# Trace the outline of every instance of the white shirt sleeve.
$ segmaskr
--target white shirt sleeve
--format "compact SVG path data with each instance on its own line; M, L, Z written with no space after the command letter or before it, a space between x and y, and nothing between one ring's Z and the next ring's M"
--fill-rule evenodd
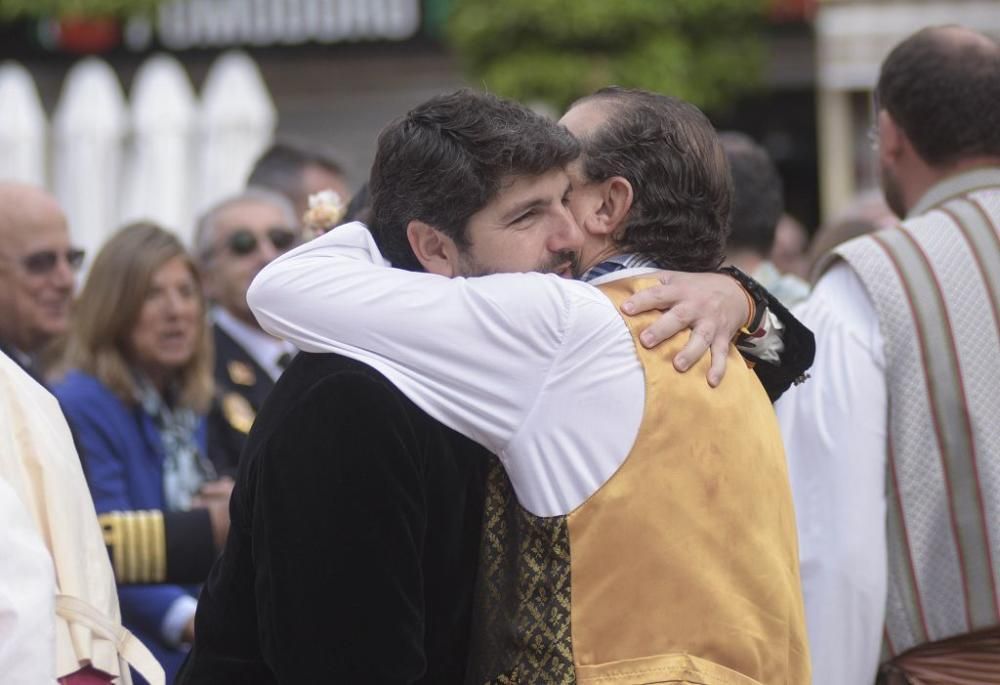
M788 457L799 535L801 572L815 685L841 685L845 683L874 683L882 641L887 588L886 507L885 484L888 409L883 342L876 311L861 281L848 265L839 262L821 278L809 299L795 313L815 333L817 348L810 380L788 390L776 405Z
M55 614L54 604L56 591L53 563L38 531L33 524L22 501L4 480L0 480L0 580L0 674L7 683L53 683L56 677Z
M340 227L278 258L258 274L248 291L247 300L263 329L309 352L336 352L359 360L381 371L423 410L501 456L524 423L555 368L563 370L556 361L567 353L566 341L594 336L572 335L617 326L626 341L629 335L609 299L589 285L543 274L500 274L477 278L452 278L388 268L366 227L357 223Z

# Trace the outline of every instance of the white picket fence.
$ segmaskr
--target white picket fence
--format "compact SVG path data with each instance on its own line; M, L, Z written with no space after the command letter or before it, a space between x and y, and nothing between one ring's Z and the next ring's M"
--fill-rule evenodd
M50 123L47 119L32 76L23 66L12 62L0 63L0 180L17 180L45 187L55 194L68 216L72 240L93 256L106 238L128 221L150 219L174 231L189 245L196 216L213 203L241 188L256 157L270 144L276 125L276 109L256 64L244 52L233 51L222 54L211 67L199 98L178 60L164 53L150 57L137 71L128 99L112 67L98 58L85 58L73 66L67 75Z

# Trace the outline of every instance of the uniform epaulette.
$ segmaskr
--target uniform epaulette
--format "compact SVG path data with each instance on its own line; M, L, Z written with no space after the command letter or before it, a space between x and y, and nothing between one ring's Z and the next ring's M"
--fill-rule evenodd
M124 511L118 511L102 514L98 517L109 552L117 583L165 583L167 572L166 538L162 511L152 510Z

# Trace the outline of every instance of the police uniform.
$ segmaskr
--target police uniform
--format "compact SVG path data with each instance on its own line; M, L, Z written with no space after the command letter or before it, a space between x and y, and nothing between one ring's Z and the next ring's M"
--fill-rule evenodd
M208 417L208 447L209 455L221 475L234 475L250 428L266 397L274 386L273 378L242 344L217 321L213 326L216 359L214 373L216 388L215 395Z
M106 512L98 517L118 585L153 583L192 584L204 582L216 557L209 512L205 509L194 509L187 511L136 510Z

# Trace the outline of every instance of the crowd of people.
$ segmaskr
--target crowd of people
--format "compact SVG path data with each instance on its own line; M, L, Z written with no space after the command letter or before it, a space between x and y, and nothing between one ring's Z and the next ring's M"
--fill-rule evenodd
M150 221L123 226L94 255L78 293L75 274L84 262L57 202L42 189L0 181L0 545L0 670L6 683L299 683L516 683L887 684L1000 683L1000 408L993 392L1000 374L1000 45L977 32L953 26L924 29L897 45L874 86L877 146L885 206L866 200L817 232L811 251L784 206L781 178L765 149L740 132L717 133L699 109L673 96L610 86L577 100L557 123L514 102L471 89L435 96L388 125L379 137L369 181L351 197L340 165L309 149L278 142L261 157L242 190L199 216L191 247Z

